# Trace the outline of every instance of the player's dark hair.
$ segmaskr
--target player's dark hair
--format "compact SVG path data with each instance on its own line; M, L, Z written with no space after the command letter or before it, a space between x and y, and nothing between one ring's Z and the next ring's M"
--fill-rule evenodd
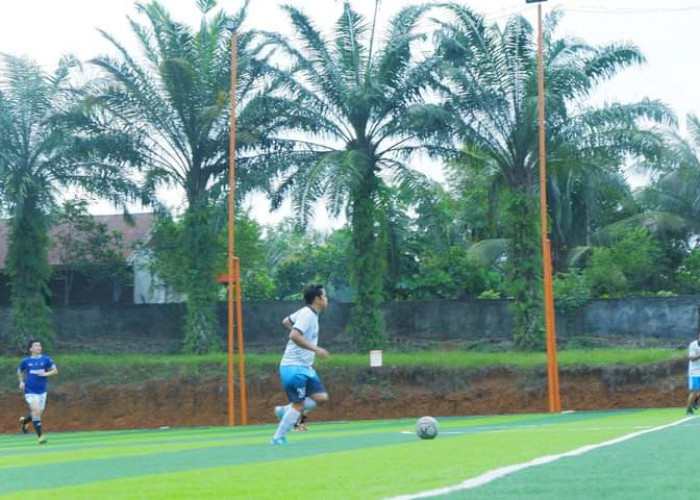
M41 341L37 339L30 339L28 342L27 347L27 351L29 351L34 343L41 343Z
M317 297L321 296L324 289L324 284L309 284L304 287L302 294L307 305L311 305Z

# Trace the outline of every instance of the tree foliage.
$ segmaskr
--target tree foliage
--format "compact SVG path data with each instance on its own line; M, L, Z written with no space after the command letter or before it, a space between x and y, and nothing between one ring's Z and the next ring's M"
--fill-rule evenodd
M30 336L38 338L50 346L53 335L47 301L48 283L51 273L48 261L50 214L57 204L61 191L69 187L79 187L119 204L135 192L122 171L129 158L117 152L112 154L112 162L108 166L101 161L106 147L124 134L104 135L97 139L88 137L82 122L74 119L78 105L78 92L71 80L71 73L79 64L72 58L63 58L54 73L46 73L35 63L25 58L5 55L0 76L0 198L4 213L10 217L9 244L7 266L11 284L11 297L15 335L12 343L22 346Z
M381 346L384 341L384 328L379 306L385 301L386 246L389 236L386 213L388 184L411 186L417 196L426 185L426 179L408 166L405 160L427 147L422 141L429 117L437 108L424 102L424 92L435 84L434 59L418 57L414 46L426 38L417 28L427 9L426 5L402 8L389 22L386 37L381 44L375 40L376 18L369 23L346 2L329 38L324 36L305 13L291 6L284 7L294 30L294 42L275 34L268 34L268 44L291 61L291 67L275 69L275 80L268 93L257 102L265 110L270 129L279 137L280 154L271 159L282 174L278 184L271 186L276 203L289 194L300 220L306 222L314 202L325 196L330 213L337 214L345 209L351 222L351 282L357 291L356 304L352 314L351 327L357 345L364 348Z
M124 254L123 236L120 232L110 231L106 224L95 220L88 212L87 202L83 200L70 200L65 202L54 219L55 233L53 244L61 264L54 270L54 276L64 281L64 305L69 305L71 292L76 278L81 277L94 284L107 283L117 288L129 280L130 274Z
M349 300L350 230L345 228L336 230L327 235L304 230L288 219L269 230L265 242L268 248L267 265L276 286L276 298L283 300L302 300L301 292L304 285L314 282L325 283L330 300Z
M536 42L532 25L522 16L513 16L502 26L487 23L484 17L461 5L449 4L452 20L440 20L441 29L436 33L437 53L445 63L442 67L445 121L435 128L435 133L464 144L463 153L490 170L495 184L500 181L505 191L504 236L509 239L508 253L510 294L515 298L516 337L526 346L539 344L540 317L538 276L539 232L536 225L538 174ZM549 193L552 204L553 228L561 236L554 241L567 248L576 243L565 238L574 235L573 228L592 228L591 219L605 190L605 182L596 183L605 176L612 179L629 154L643 155L648 158L658 157L663 144L658 135L639 126L644 121L673 123L673 116L663 104L653 101L592 107L580 104L602 83L626 68L643 62L643 55L632 44L610 44L597 47L578 40L555 37L560 12L556 11L546 18L544 30L544 69L547 80L545 99L546 109L548 165L554 175L549 176Z
M632 291L647 292L659 289L658 284L664 267L663 254L659 244L648 231L641 228L634 229L622 229L615 231L613 235L614 241L608 246L595 247L592 252L590 265L584 272L591 294L595 297L621 297Z
M157 2L137 3L137 10L146 19L143 24L129 20L143 57L137 57L109 34L102 33L117 51L119 57L99 56L90 61L104 72L105 78L94 81L90 89L90 100L96 117L102 113L109 117L110 126L126 130L134 137L133 150L144 167L144 196L152 199L156 187L163 185L178 186L185 194L186 203L179 243L183 245L177 284L183 286L187 297L187 314L184 347L189 352L211 352L220 347L215 310L218 293L215 287L218 235L225 229L211 218L214 203L225 191L229 151L231 33L238 33L238 76L236 91L240 107L237 120L238 136L236 147L241 154L259 144L262 138L254 110L249 112L247 106L255 91L255 84L262 75L264 64L257 58L253 32L241 30L246 15L247 1L233 16L221 11L213 12L216 1L197 2L203 16L197 29L173 20L163 5ZM245 158L241 156L237 171L237 189L242 196L255 182L255 175L246 168Z

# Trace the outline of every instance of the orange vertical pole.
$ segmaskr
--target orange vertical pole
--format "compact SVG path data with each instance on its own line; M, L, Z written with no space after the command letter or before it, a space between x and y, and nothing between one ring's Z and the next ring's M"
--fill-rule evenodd
M552 280L551 251L548 233L546 175L545 109L544 92L543 45L542 24L542 7L540 2L538 6L538 105L539 139L540 186L541 204L541 228L544 290L544 300L546 336L549 412L561 412L561 407L559 387L556 337Z
M234 415L235 397L234 374L234 338L233 334L234 324L234 281L235 227L235 154L236 132L236 105L237 57L237 34L233 33L231 37L231 59L230 118L231 126L229 146L229 173L228 180L229 184L228 203L228 274L227 278L228 284L228 382L228 425L233 427L235 420Z
M245 355L243 338L242 317L241 285L240 260L235 257L236 304L237 330L238 354L239 382L241 417L241 421L242 425L247 425L247 400L245 366Z

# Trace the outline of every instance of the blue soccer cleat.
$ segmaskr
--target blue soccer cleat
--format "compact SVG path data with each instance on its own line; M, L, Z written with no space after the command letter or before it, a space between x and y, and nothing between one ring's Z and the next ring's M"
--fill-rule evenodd
M287 441L286 437L274 438L274 436L271 442L271 443L273 446L280 445L287 445L291 444Z

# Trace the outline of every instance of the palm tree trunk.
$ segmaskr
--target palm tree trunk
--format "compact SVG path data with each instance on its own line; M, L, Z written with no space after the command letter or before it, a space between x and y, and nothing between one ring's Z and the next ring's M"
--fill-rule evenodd
M533 196L529 196L521 191L511 191L507 196L506 208L504 221L509 239L508 261L506 268L508 291L513 301L510 308L514 323L514 341L520 348L533 349L542 347L544 340L542 325L541 264L537 209L537 205Z
M51 324L51 310L47 302L51 270L48 259L48 249L49 245L47 217L42 213L33 200L28 198L16 212L11 222L7 263L10 279L13 326L16 332L12 342L24 351L28 339L36 339L41 341L47 349L50 349L54 334Z
M183 271L187 273L185 279L185 292L187 296L185 335L183 347L186 352L195 353L205 353L218 351L221 346L216 308L218 301L216 278L216 237L212 225L211 210L203 199L192 203L185 213L185 224L182 247L186 262Z
M352 265L353 272L352 281L356 288L356 297L350 320L349 330L356 346L361 349L375 349L383 347L385 340L385 329L383 313L380 309L384 301L384 282L386 267L386 259L377 217L378 210L374 202L378 187L378 180L373 173L368 173L363 182L352 195L352 235L351 239L353 252Z

